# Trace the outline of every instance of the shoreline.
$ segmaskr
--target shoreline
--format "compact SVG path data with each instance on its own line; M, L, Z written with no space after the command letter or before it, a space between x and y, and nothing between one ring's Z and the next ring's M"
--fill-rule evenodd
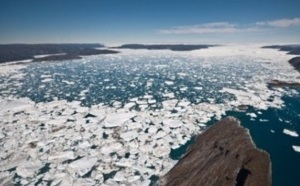
M81 56L97 55L108 54L116 54L121 52L113 50L106 49L104 45L98 44L0 44L0 63L7 63L20 61L27 60L32 60L32 62L49 61L57 61L77 59L81 59Z

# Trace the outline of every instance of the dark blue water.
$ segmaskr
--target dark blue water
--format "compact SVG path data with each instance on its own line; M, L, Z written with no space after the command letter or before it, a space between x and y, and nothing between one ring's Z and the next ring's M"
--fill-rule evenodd
M292 137L283 133L283 129L288 129L296 131L299 135L300 131L300 96L296 96L294 97L284 97L286 107L281 110L277 109L269 109L265 111L260 111L263 113L254 121L250 120L250 117L245 115L245 113L233 112L227 112L227 115L231 115L237 117L241 121L242 125L248 128L252 137L254 141L258 147L265 150L270 153L272 162L272 170L273 186L280 186L285 185L289 186L296 185L294 186L300 185L300 181L299 177L300 173L300 153L293 150L292 145L300 146L300 137ZM259 119L267 119L267 122L259 122ZM273 134L270 130L274 130ZM279 118L282 120L281 122ZM286 121L290 123L284 122Z
M218 91L225 87L237 89L245 84L245 80L257 75L257 64L251 63L251 59L246 59L242 62L232 58L227 64L218 59L211 64L207 64L203 58L186 58L186 56L164 56L162 57L145 55L147 56L125 56L116 59L100 55L100 59L92 59L88 62L80 60L67 61L58 63L34 63L21 71L26 74L20 81L23 85L15 87L13 82L8 82L7 86L0 90L0 96L16 95L22 97L27 97L36 102L48 102L54 100L54 97L58 99L64 99L70 101L76 100L81 101L83 106L90 106L96 104L103 103L111 106L114 101L126 103L129 99L149 94L157 101L156 108L161 108L160 102L168 98L164 98L164 93L173 93L177 99L186 99L194 103L207 102L207 98L214 98L217 103L224 103L224 100L234 99L233 95L226 93L221 93ZM51 82L43 83L41 75L49 75L52 80ZM79 93L86 89L85 98ZM167 85L165 81L171 81L175 84ZM4 84L6 78L0 79L0 83ZM182 87L187 87L187 91L180 91ZM201 87L203 90L197 90L193 87ZM2 93L8 89L12 90L8 93ZM65 83L64 80L74 83L70 84ZM179 75L183 73L187 75ZM146 85L151 82L151 85Z

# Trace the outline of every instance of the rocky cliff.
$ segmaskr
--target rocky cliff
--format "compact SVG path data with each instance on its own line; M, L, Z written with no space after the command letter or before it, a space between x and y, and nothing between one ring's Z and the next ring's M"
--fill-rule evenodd
M271 185L271 163L269 154L262 150L256 148L247 129L241 126L239 121L232 117L228 117L214 124L203 133L197 136L196 141L182 158L160 181L160 185L173 186L193 186L197 185L206 186L222 186L220 185L229 186L235 185L238 186L266 186Z

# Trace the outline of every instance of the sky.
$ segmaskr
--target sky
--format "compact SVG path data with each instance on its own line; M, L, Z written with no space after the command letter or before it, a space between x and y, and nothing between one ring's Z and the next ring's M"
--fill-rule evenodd
M48 0L0 0L0 43L103 43L111 46L126 43L177 43L210 44L247 43L268 43L273 44L300 43L300 0Z

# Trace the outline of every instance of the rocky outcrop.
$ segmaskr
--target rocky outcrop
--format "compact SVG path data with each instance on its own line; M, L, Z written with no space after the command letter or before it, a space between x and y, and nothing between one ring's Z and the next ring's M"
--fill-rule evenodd
M214 124L203 133L198 135L195 142L184 156L160 181L160 185L173 186L193 186L197 185L206 186L219 185L230 186L234 185L239 186L264 186L271 185L271 163L269 154L262 150L257 149L251 138L248 130L241 126L239 121L232 117L228 117Z
M291 59L290 58L289 62L294 68L300 72L300 57L295 57Z
M0 63L32 59L34 62L43 61L56 61L76 59L80 59L80 56L91 55L109 54L113 54L120 53L117 51L104 49L104 45L98 44L0 44ZM45 55L47 57L35 58L36 55ZM61 54L63 55L56 55Z

